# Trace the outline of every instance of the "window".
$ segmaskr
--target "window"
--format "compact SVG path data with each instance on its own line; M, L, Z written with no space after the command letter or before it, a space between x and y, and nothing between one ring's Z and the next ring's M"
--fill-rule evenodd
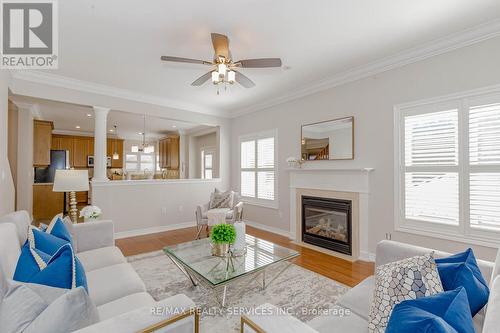
M157 156L154 151L154 146L150 146L148 150L149 153L139 151L138 146L132 146L129 152L126 152L125 157L125 167L126 171L130 172L134 172L155 171L157 167Z
M213 169L214 155L214 151L213 149L207 150L209 149L205 149L201 151L201 175L202 179L212 179L213 177Z
M276 182L277 178L276 173L276 153L277 135L275 131L242 137L240 139L240 191L243 198L252 203L260 204L272 207L277 207L276 192Z
M396 228L400 230L428 234L438 234L447 238L468 241L475 240L481 244L500 238L500 93L491 95L463 97L442 102L416 106L396 107L396 170L396 182L398 189L396 200Z

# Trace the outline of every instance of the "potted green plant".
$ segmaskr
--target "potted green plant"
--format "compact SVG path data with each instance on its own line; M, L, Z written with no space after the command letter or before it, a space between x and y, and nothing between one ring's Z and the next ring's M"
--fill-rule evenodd
M234 226L230 224L218 224L213 226L211 232L210 236L212 244L212 255L217 256L226 256L229 251L230 244L234 243L236 239L236 232Z

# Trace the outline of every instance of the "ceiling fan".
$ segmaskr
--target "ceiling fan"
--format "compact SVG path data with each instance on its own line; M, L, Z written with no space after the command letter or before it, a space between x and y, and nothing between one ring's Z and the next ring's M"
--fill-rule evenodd
M161 56L162 61L189 63L212 66L212 70L203 75L190 84L193 86L200 86L212 78L213 85L226 84L233 84L236 82L247 88L251 88L255 86L254 82L236 69L242 68L262 68L281 67L282 63L281 58L270 58L250 59L234 61L233 62L229 48L229 38L225 35L215 33L211 33L212 44L215 52L213 61L209 61L186 58L170 56Z

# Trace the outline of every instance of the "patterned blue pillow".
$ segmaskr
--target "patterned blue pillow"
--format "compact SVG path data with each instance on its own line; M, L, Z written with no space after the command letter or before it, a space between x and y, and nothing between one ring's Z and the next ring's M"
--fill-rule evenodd
M46 233L30 228L28 235L28 240L23 247L19 258L17 264L13 279L21 282L36 283L56 287L70 289L82 286L88 291L87 283L85 273L83 266L79 260L74 254L71 244L68 242Z

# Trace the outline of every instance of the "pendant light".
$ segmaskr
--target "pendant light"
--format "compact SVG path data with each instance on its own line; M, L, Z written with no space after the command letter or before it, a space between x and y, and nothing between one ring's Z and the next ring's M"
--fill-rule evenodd
M118 160L120 157L119 153L117 151L117 143L116 139L117 133L117 127L115 124L114 127L115 137L113 147L114 145L114 150L113 157L112 155L113 160Z

